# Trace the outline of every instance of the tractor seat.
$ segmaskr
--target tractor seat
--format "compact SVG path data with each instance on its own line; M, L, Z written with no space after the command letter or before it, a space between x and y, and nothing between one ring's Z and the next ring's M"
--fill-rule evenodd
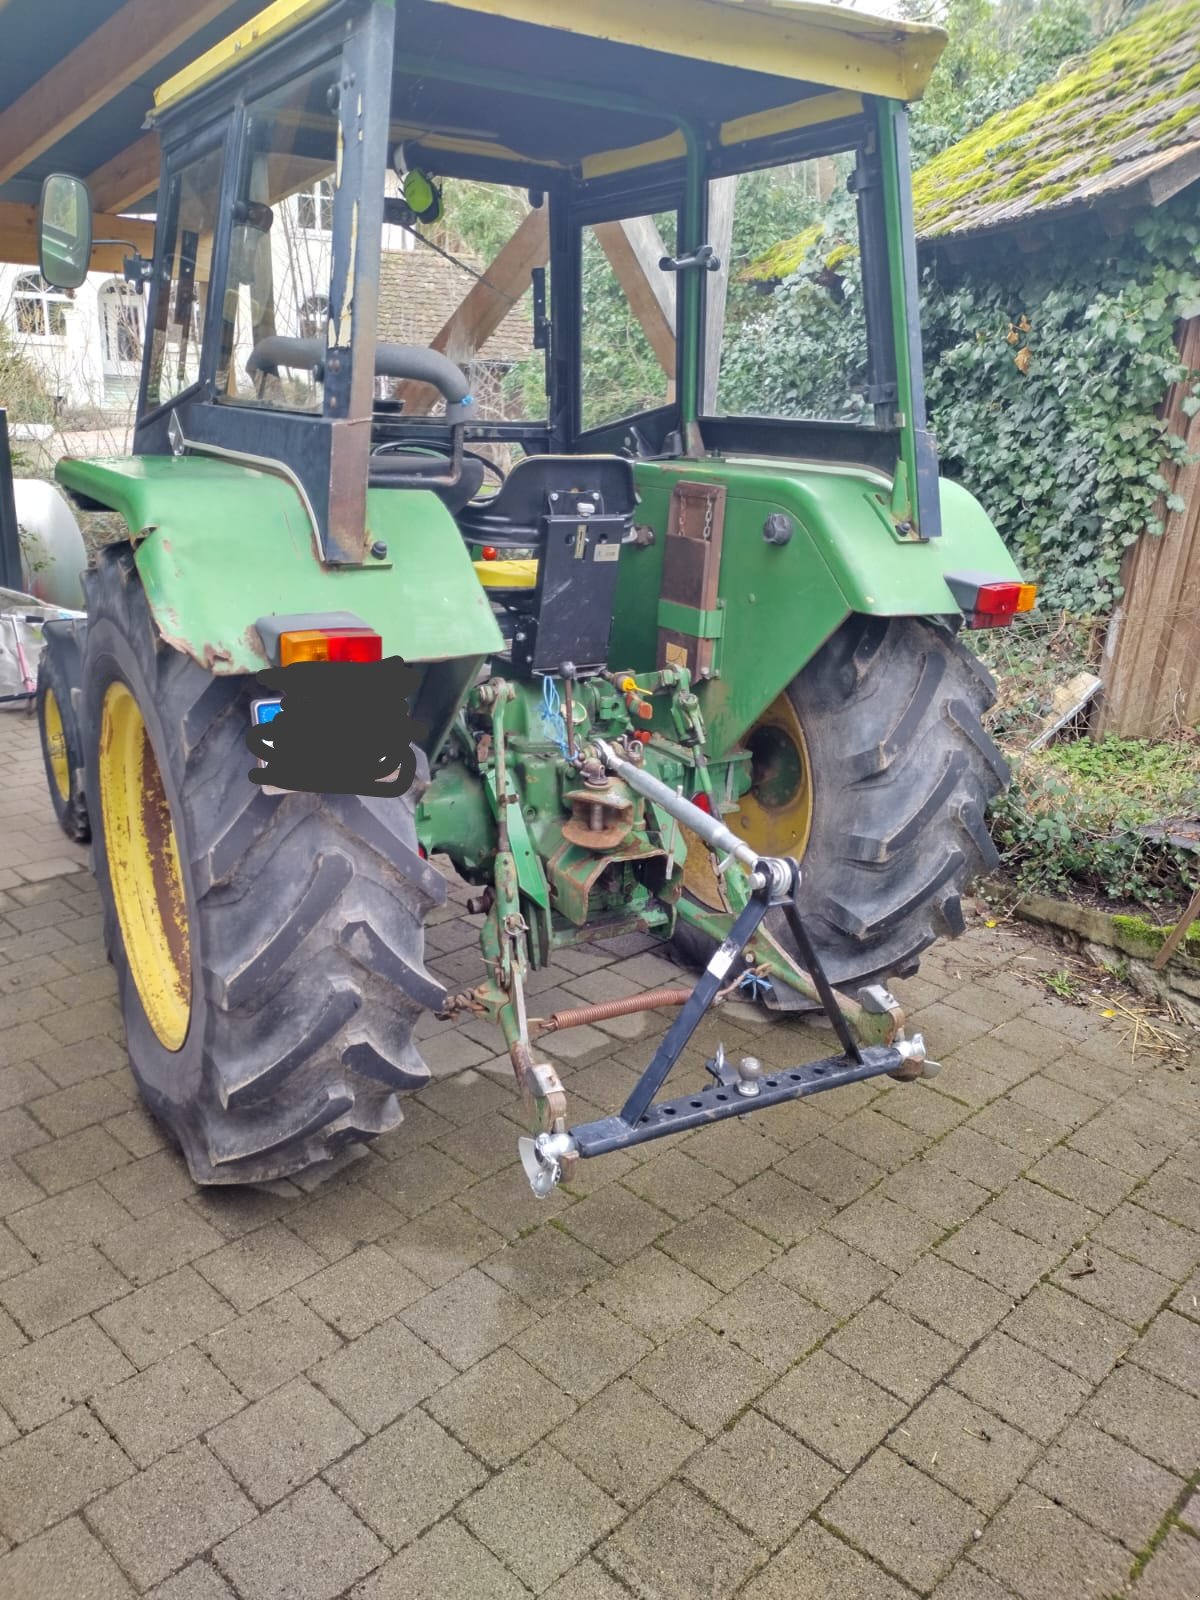
M449 459L444 456L396 452L374 453L370 458L368 483L371 488L392 488L397 478L426 477L433 478L446 475L450 469ZM485 469L481 461L464 457L459 483L452 487L430 485L431 489L456 518L481 489Z

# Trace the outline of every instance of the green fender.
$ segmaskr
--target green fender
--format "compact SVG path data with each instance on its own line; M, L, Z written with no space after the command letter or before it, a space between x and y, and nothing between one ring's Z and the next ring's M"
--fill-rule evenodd
M453 518L432 491L368 490L367 509L371 539L387 545L388 557L361 567L335 568L320 564L312 527L297 489L286 479L242 464L198 455L63 459L55 469L58 481L87 505L111 508L125 519L135 545L135 559L156 624L165 639L216 674L253 674L268 665L254 622L264 615L349 611L382 635L384 652L415 663L479 658L502 647L499 630Z
M777 461L707 459L695 462L643 463L637 467L638 523L654 529L654 543L633 543L623 552L610 660L613 667L647 671L655 665L659 621L676 628L688 621L683 607L668 608L660 620L659 597L671 492L676 481L718 481L728 488L716 613L691 612L696 635L716 638L716 677L698 688L712 756L727 752L851 613L891 616L960 616L943 574L977 572L1002 580L1020 577L1015 564L979 503L961 485L941 480L943 536L923 542L898 538L888 514L891 481L858 468L821 467ZM771 544L764 537L764 521L775 512L790 518L792 533L785 544Z

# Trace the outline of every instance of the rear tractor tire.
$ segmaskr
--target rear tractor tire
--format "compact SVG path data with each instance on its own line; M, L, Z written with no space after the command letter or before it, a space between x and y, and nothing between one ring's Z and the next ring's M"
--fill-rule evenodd
M254 681L213 675L159 639L128 547L107 550L89 579L84 718L96 873L103 900L109 950L117 970L132 1070L150 1109L177 1140L199 1184L262 1182L328 1161L345 1145L391 1129L403 1119L397 1092L420 1088L429 1077L411 1037L416 1017L444 996L423 965L423 919L445 896L444 880L418 854L413 817L425 764L412 791L397 800L301 793L267 796L247 778L253 760L244 745Z
M762 854L793 854L802 865L801 911L832 983L846 991L916 973L920 953L938 938L963 932L962 895L972 879L994 868L998 858L985 822L986 806L1007 783L1008 767L983 727L982 716L994 699L994 684L983 666L949 632L932 622L911 618L869 618L855 615L838 630L746 735L755 782L727 823ZM708 906L721 906L719 881L697 840L685 868L685 892ZM675 942L689 961L706 962L715 945L681 921ZM774 938L799 959L782 913L771 912L767 924Z

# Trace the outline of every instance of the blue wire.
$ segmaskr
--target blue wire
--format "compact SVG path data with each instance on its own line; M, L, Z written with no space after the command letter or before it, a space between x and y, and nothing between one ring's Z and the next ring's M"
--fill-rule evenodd
M559 694L554 677L547 675L543 677L542 706L541 711L543 722L550 736L554 740L563 756L567 755L567 742L565 722L561 711Z

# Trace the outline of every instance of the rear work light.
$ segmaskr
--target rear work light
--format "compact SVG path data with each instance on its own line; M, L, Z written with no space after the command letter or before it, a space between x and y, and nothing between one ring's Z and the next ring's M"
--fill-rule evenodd
M1006 626L1018 615L1029 612L1036 605L1037 585L1009 580L992 580L973 574L946 574L946 582L963 613L966 625L970 630Z
M281 632L279 636L279 658L281 667L304 662L373 662L382 660L382 637L369 628L309 628Z

